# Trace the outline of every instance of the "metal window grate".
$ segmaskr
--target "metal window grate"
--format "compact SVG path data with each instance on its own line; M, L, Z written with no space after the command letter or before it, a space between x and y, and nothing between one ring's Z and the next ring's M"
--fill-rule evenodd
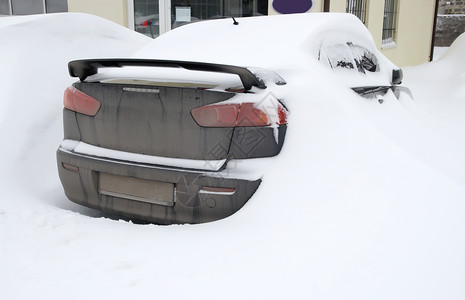
M366 24L367 16L367 4L368 0L347 0L346 12L349 13L356 15L362 22L364 24Z
M383 44L387 44L395 42L397 27L396 17L398 12L398 0L386 0L385 3L384 13L383 26L383 31L382 38Z

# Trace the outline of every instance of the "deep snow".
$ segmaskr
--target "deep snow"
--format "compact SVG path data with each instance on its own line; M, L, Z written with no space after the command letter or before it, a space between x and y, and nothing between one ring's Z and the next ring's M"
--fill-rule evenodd
M383 104L360 98L344 88L338 88L330 74L302 70L281 74L288 82L284 89L290 111L289 128L283 150L265 176L262 186L242 210L227 219L207 224L167 226L141 225L101 217L98 212L75 205L65 198L57 176L54 152L62 140L61 129L62 92L74 80L66 74L66 62L74 58L128 56L151 40L98 18L76 14L58 14L23 19L8 26L0 25L0 53L2 68L0 74L0 137L3 142L2 153L0 212L0 294L3 299L86 299L109 298L175 299L190 298L215 299L461 299L465 296L465 238L465 171L464 98L465 92L464 35L436 62L405 69L405 85L411 88L416 99L387 97Z

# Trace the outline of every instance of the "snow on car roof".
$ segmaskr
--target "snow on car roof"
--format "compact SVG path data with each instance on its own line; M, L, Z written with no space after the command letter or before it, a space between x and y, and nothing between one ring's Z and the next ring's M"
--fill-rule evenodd
M327 68L318 62L318 54L323 43L327 44L352 42L361 45L380 58L381 72L364 79L364 85L388 85L391 77L391 70L396 67L390 62L377 50L370 33L357 17L351 14L339 13L307 13L305 14L281 15L241 18L237 18L239 25L234 25L231 18L226 19L203 21L182 26L162 35L134 54L133 58L172 60L203 62L250 67L258 67L268 69L284 76L288 70L293 70L303 68L318 71ZM177 70L169 71L156 68L131 68L126 67L99 70L99 74L89 77L89 81L99 81L107 79L136 78L143 80L162 78L166 80L230 86L238 85L236 76L225 76L221 74L201 74ZM353 83L353 74L349 73L343 81L347 86L358 85ZM179 75L172 74L181 71Z
M142 49L135 53L134 57L181 60L204 61L217 63L247 66L256 66L274 69L283 66L297 65L305 61L313 60L322 40L327 38L344 39L350 33L351 40L363 43L370 50L375 52L373 40L369 32L354 15L342 13L307 13L302 14L266 16L243 18L238 18L239 25L233 25L232 19L225 19L206 21L191 24L177 28L159 37Z

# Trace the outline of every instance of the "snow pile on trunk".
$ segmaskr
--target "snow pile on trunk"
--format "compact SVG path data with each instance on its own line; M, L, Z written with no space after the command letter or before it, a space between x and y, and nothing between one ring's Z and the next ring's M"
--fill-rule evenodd
M0 57L7 57L0 82L1 136L3 144L2 195L0 199L0 289L4 299L27 299L39 297L50 299L140 298L181 299L189 298L224 299L461 299L465 293L465 239L465 192L463 142L464 119L447 117L463 113L463 81L445 82L452 67L463 62L463 57L448 54L436 63L407 69L405 82L411 87L416 97L414 101L404 95L398 100L389 92L382 103L362 98L334 81L333 73L301 68L280 73L289 84L272 92L278 97L286 95L286 105L289 109L289 125L285 144L256 194L238 213L221 221L193 226L170 226L140 225L98 217L93 212L71 204L64 196L56 174L54 152L61 140L61 93L72 80L66 76L66 60L100 55L115 56L129 55L137 45L145 44L145 39L115 27L113 33L101 29L109 24L87 16L57 15L67 27L62 30L47 22L56 16L35 19L35 25L20 24L0 29L0 52ZM84 49L80 40L88 37L92 47ZM87 22L92 22L83 32L76 30ZM462 53L465 49L461 42L456 50ZM428 69L441 70L441 74L430 73ZM232 49L223 56L236 55ZM436 75L438 84L430 84Z

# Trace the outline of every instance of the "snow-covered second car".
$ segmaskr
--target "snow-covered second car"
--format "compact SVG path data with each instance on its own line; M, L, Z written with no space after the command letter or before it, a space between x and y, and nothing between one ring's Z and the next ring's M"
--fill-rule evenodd
M347 79L354 91L365 97L377 98L391 90L395 93L402 76L401 71L378 52L369 33L356 17L346 14L297 14L281 16L242 18L237 25L227 19L201 22L178 28L156 39L130 59L96 59L72 61L68 64L70 75L81 79L65 90L63 115L64 123L64 140L57 151L58 172L67 197L76 203L134 219L163 224L209 222L230 216L243 207L260 185L264 162L279 154L282 149L288 125L288 100L283 90L287 86L285 75L295 70L326 66L334 70L335 75Z

